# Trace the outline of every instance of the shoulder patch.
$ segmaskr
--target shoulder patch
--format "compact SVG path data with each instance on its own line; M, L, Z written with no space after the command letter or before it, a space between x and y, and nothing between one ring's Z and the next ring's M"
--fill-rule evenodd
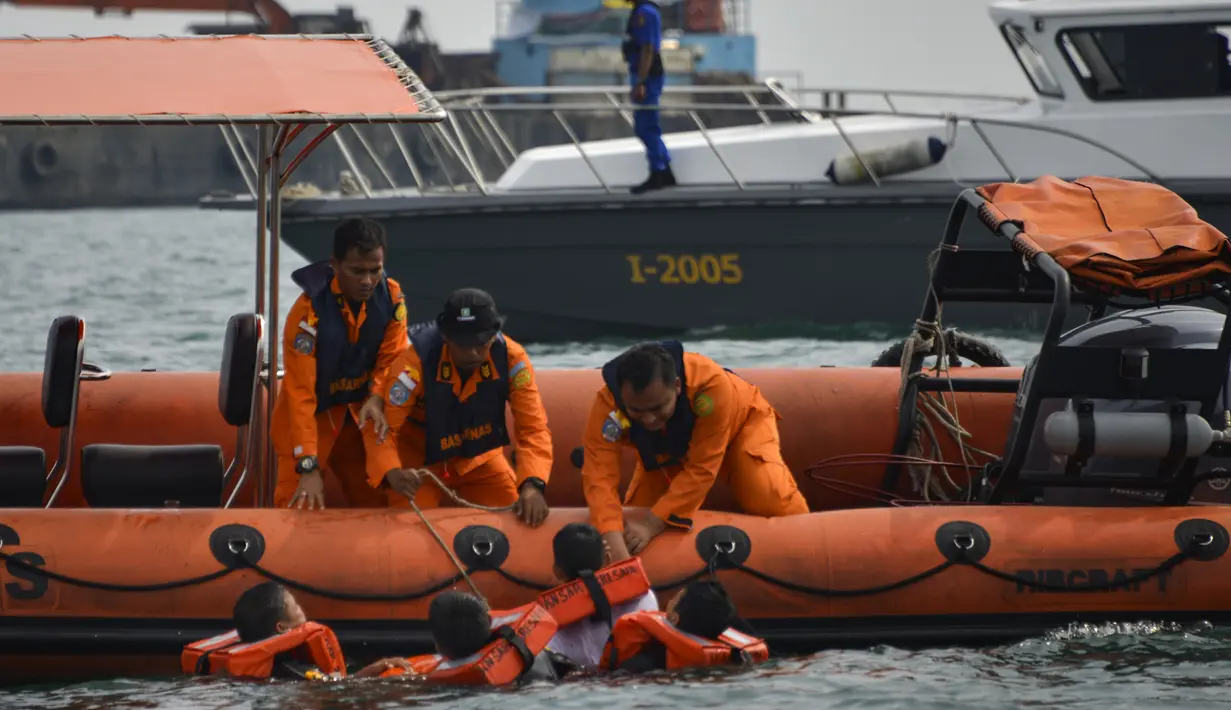
M612 410L604 421L602 428L602 435L604 440L614 443L619 440L631 424L627 418L618 410Z
M395 309L394 316L394 320L401 322L405 322L407 315L407 310L404 301L399 301L399 302Z
M407 368L407 370L400 373L391 386L389 392L389 402L395 406L404 406L409 399L411 392L416 389L418 385L417 378L413 377L410 372L414 368Z
M531 384L533 379L532 372L524 360L518 363L510 372L511 378L511 386L515 389L523 389Z
M311 355L314 349L315 339L312 335L305 331L301 331L296 336L293 342L294 351L304 355Z
M701 393L696 396L693 401L693 410L697 416L704 417L710 415L714 410L715 406L711 397L705 393Z

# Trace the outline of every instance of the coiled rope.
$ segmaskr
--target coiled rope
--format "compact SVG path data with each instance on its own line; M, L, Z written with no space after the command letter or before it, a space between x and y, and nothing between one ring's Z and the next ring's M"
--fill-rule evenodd
M971 433L962 426L958 414L957 395L952 384L950 368L954 361L960 363L956 351L959 338L968 337L953 330L943 330L941 325L943 306L931 286L942 247L935 248L928 256L929 296L937 302L936 320L932 321L916 320L914 329L905 341L899 365L901 376L900 391L905 395L912 380L928 377L942 377L949 384L948 392L932 393L916 391L914 406L916 413L914 431L905 456L915 459L906 464L915 492L929 502L934 498L945 501L963 494L968 502L973 495L974 486L957 484L945 463L936 429L938 425L957 444L961 463L969 471L983 466L974 459L976 455L985 457L989 461L999 461L998 456L969 444ZM912 364L916 356L923 358L936 356L936 365L930 372L924 369L911 373ZM941 480L937 480L933 472L935 467L939 468ZM924 438L930 446L930 455L925 451Z

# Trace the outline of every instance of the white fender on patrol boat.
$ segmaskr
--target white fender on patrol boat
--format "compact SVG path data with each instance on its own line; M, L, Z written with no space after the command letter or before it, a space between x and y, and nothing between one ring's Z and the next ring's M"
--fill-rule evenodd
M867 181L871 179L860 160L861 158L878 178L925 168L940 163L948 147L938 138L930 136L925 139L917 138L894 145L859 152L858 156L850 153L834 158L825 174L834 184L847 185Z

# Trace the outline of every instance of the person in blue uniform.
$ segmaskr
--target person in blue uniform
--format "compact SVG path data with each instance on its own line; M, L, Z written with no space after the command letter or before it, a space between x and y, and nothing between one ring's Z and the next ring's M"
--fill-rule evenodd
M662 17L658 5L650 0L633 0L622 51L629 70L632 103L655 108L634 111L634 132L645 146L649 172L648 180L631 188L632 195L676 185L676 180L671 167L669 153L663 141L658 108L664 86L665 74L661 53L662 31Z

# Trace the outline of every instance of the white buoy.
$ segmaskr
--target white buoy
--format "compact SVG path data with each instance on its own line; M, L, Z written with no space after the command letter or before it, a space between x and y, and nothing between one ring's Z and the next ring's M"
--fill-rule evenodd
M940 163L948 149L944 142L933 136L917 138L894 145L859 152L858 156L851 152L832 160L825 174L834 184L847 185L871 180L860 159L866 162L871 171L879 178L925 168Z

